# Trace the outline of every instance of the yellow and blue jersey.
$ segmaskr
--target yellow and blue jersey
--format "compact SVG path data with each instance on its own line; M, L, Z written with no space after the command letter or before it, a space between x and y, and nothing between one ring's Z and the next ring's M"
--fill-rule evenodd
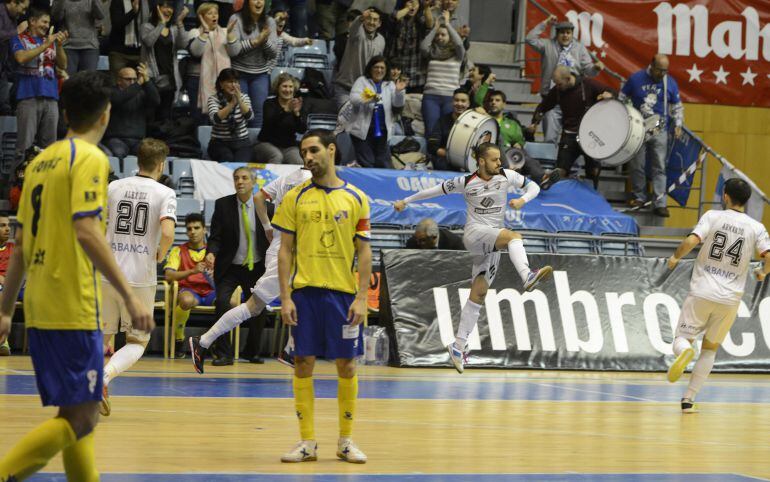
M355 239L370 241L370 210L367 197L362 191L348 183L336 188L328 188L317 185L311 179L294 188L286 194L273 219L275 229L295 235L295 245L291 287L296 290L305 287L314 287L354 294L358 290L353 268L356 251Z
M96 146L80 139L65 139L52 144L36 157L26 168L24 185L17 217L22 226L24 259L27 273L24 309L27 328L50 330L99 330L100 284L94 266L77 240L73 222L80 217L100 216L103 231L105 226L109 162L104 153Z

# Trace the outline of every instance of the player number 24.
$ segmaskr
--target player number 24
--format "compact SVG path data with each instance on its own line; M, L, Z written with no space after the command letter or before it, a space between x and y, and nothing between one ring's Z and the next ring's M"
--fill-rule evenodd
M744 238L740 237L725 251L725 247L727 243L727 236L724 232L718 231L714 235L713 242L709 253L709 257L716 260L721 261L725 255L731 259L731 264L735 266L739 264L742 254L742 250L744 242Z

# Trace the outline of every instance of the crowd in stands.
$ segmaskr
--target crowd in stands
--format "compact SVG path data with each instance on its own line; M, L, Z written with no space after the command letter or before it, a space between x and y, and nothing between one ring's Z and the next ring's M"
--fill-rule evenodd
M301 164L296 138L311 127L312 115L336 119L336 133L343 136L351 154L340 162L350 166L392 168L390 147L394 136L417 135L428 139L427 167L461 170L447 161L447 138L456 119L469 108L494 116L500 126L500 144L506 149L519 149L534 138L534 127L542 118L546 141L562 145L562 95L554 74L560 66L576 74L577 84L605 68L601 62L592 60L585 47L573 38L574 25L549 18L527 34L527 43L542 55L541 90L543 101L531 125L524 128L514 116L506 113L506 94L494 88L496 77L489 67L469 62L471 32L466 19L457 14L459 0L396 0L392 11L379 11L382 1L316 0L314 14L309 16L305 0L2 0L0 7L0 113L15 113L18 129L14 167L21 164L29 146L45 147L63 133L64 122L57 105L59 85L67 76L81 70L105 69L113 76L112 119L102 146L109 155L119 158L135 154L139 141L149 135L168 142L173 156L228 161ZM568 175L573 161L581 153L572 141L553 177L530 158L519 168L546 185ZM296 51L317 55L318 67L292 68ZM205 131L204 149L193 146ZM589 176L596 181L596 171L588 158ZM547 25L552 25L555 35L543 37Z

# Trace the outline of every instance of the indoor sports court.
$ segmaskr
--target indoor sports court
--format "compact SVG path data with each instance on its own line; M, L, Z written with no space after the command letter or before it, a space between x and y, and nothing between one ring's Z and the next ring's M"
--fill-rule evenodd
M726 482L770 479L770 447L767 443L770 419L770 375L713 375L703 390L698 414L682 415L678 407L681 385L669 385L661 374L510 370L468 370L461 376L452 369L401 369L363 365L360 374L359 413L353 435L370 458L366 465L347 464L336 459L334 452L337 433L336 377L331 363L318 362L316 383L316 420L319 461L299 464L282 464L278 458L298 437L293 408L290 371L273 360L258 368L244 362L231 367L209 368L203 377L194 373L189 360L164 361L150 358L142 361L112 385L112 416L102 419L96 437L98 467L105 482L226 481L260 482L403 481L428 482L559 481ZM0 413L6 414L0 444L3 453L29 428L51 416L52 410L41 409L28 356L0 359ZM37 482L65 481L60 456L30 480Z

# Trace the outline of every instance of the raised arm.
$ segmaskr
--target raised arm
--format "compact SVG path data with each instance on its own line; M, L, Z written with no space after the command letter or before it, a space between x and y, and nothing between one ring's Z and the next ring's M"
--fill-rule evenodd
M394 204L394 208L399 212L403 211L409 203L433 198L455 192L463 192L464 190L462 180L464 178L456 178L454 179L448 180L429 188L420 191L402 200L396 201Z

